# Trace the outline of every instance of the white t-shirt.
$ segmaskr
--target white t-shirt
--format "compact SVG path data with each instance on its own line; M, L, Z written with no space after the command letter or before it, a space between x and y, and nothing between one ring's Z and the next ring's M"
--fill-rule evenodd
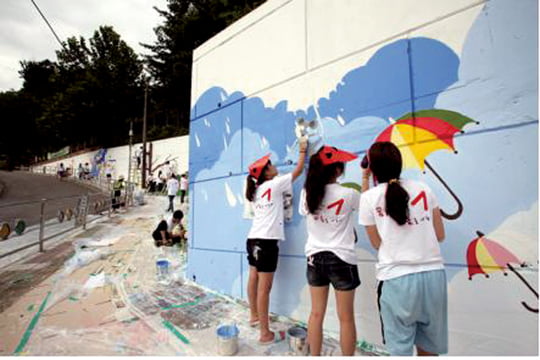
M168 195L171 196L176 195L178 191L179 185L178 180L175 178L171 178L167 181L167 185Z
M326 185L325 195L317 214L310 214L307 206L305 189L302 189L300 197L299 210L300 214L306 216L308 238L305 247L305 253L308 257L316 253L324 251L329 251L333 253L342 260L353 265L357 264L357 258L355 250L355 243L354 226L355 218L353 215L358 208L360 193L355 190L341 186L340 184L335 183Z
M183 177L181 177L180 182L180 190L184 190L185 192L188 188L188 182L187 178Z
M423 183L411 180L400 180L401 185L409 193L409 220L403 226L399 226L385 211L385 196L387 184L383 183L363 193L360 200L359 213L359 223L366 226L375 224L381 239L381 244L378 251L377 280L387 280L408 274L445 268L435 232L432 217L433 209L438 207L438 203L430 188Z
M271 180L266 181L256 189L253 204L254 217L251 229L248 235L248 239L275 239L284 240L284 222L283 193L286 191L292 191L292 173L275 177Z
M181 225L181 222L177 224L174 224L173 221L173 215L169 216L166 221L167 225L167 231L170 233L172 233L174 228L177 226Z

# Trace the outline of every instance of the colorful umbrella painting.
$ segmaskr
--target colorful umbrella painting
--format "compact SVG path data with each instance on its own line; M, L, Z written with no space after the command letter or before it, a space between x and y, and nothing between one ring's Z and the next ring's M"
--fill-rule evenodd
M487 277L492 273L502 271L505 276L509 274L505 271L507 269L513 272L535 295L538 299L538 294L526 280L522 275L517 272L511 263L517 264L523 267L525 266L517 257L503 246L492 240L485 238L483 233L477 231L478 237L473 240L468 246L466 256L468 268L469 280L476 274L483 274ZM522 301L522 305L529 311L538 313L538 309L534 309Z
M463 133L464 126L470 123L479 123L459 113L447 110L433 109L429 110L422 110L407 114L401 117L388 127L376 138L375 142L391 141L400 149L402 155L404 168L417 168L424 171L427 166L430 170L450 193L458 204L458 210L453 214L449 214L441 210L442 215L448 219L457 219L461 214L463 210L463 205L459 199L426 160L431 153L438 150L446 150L457 153L454 144L454 137L456 133Z

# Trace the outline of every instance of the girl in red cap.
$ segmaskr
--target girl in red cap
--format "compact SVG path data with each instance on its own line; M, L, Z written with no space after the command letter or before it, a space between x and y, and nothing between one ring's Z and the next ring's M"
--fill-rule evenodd
M298 164L292 172L284 175L279 175L275 166L271 163L269 154L249 165L249 174L247 178L246 199L253 203L253 210L254 214L252 226L248 236L246 247L250 269L247 291L250 309L250 325L255 326L260 325L260 333L259 344L270 344L279 339L269 328L269 296L273 281L273 276L277 266L279 249L278 240L284 240L284 223L283 192L292 190L292 183L303 172L307 146L307 141L303 140L299 142L299 153Z
M305 253L308 258L307 267L307 277L311 295L311 312L308 325L308 339L311 355L321 355L322 329L329 291L329 283L333 286L336 296L337 311L340 323L340 339L342 355L354 355L356 341L356 333L354 313L354 301L355 289L360 285L355 248L356 236L354 228L353 212L358 208L360 192L342 186L336 181L344 172L346 162L356 159L357 155L324 145L318 152L311 156L304 188L301 193L299 213L306 216L308 237L305 247Z

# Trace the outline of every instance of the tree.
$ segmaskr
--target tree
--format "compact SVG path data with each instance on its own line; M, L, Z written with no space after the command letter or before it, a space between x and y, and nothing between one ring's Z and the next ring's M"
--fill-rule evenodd
M142 63L134 52L110 26L101 26L93 35L88 42L83 38L70 38L66 41L64 49L57 51L58 65L63 88L49 103L43 114L46 123L53 123L64 127L63 131L72 144L87 146L102 146L106 147L125 143L129 120L140 115L142 106L142 86L141 81Z
M149 117L159 119L156 126L166 127L173 124L187 133L189 126L192 53L194 49L226 27L264 2L264 0L168 0L167 10L163 10L153 7L164 19L164 23L154 29L157 39L153 45L141 44L153 53L145 57L149 71L155 82L153 90L154 98L158 99Z

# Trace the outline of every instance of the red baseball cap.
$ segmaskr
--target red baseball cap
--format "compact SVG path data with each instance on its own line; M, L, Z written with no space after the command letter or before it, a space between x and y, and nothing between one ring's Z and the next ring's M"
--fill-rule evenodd
M252 163L249 167L249 171L250 175L257 179L258 179L262 172L263 168L267 165L270 160L271 153L270 155L270 153Z
M358 156L352 153L341 150L334 147L324 145L319 153L319 156L323 165L329 165L333 163L340 162L346 162L351 161L357 158Z

